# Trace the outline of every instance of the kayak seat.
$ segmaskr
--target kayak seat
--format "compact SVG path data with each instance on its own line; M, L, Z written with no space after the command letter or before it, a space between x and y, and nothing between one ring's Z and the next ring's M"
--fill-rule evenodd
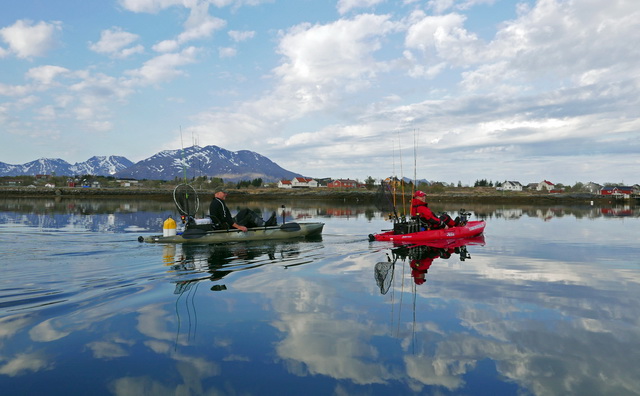
M276 226L277 224L277 216L275 210L270 217L264 224L265 227L272 226Z

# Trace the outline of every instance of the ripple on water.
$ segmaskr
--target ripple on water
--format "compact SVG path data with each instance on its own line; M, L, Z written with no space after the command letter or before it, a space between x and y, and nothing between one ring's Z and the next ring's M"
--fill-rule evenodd
M84 304L88 300L107 295L114 291L135 287L165 272L159 263L146 255L140 256L139 243L128 234L94 233L89 232L43 231L34 228L10 227L5 226L0 229L0 244L3 258L0 263L3 274L0 284L0 310L10 311L36 309L52 305L68 305L70 310L74 304Z

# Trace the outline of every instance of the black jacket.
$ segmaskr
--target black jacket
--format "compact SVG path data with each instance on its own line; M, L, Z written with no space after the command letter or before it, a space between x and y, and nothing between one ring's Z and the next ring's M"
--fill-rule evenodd
M209 211L209 215L213 221L214 225L217 229L226 229L231 228L235 221L231 215L230 211L223 200L218 198L214 197L210 204Z

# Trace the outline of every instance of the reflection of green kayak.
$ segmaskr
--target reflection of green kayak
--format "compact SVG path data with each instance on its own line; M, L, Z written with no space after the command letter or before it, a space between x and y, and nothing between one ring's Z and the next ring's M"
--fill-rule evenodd
M305 223L299 223L291 222L280 225L264 227L250 228L245 232L235 229L226 230L206 231L198 229L189 229L182 234L171 236L158 235L138 238L139 242L158 243L198 243L202 244L232 242L263 240L280 240L296 238L317 236L321 234L324 224L319 222Z

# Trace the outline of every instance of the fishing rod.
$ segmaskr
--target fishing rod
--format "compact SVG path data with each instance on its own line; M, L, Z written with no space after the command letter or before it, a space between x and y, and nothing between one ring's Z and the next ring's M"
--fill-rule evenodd
M392 203L395 221L396 220L398 219L396 208L396 186L397 176L395 168L395 141L392 141L392 150L393 160L392 177L391 181L393 184L393 190L392 195L393 199L393 203Z
M403 218L406 218L406 202L405 191L404 186L405 188L404 177L403 169L402 152L400 141L399 133L398 131L399 151L400 168L401 180L400 179L401 186L402 202Z
M417 142L416 131L414 128L414 176L412 190L411 192L412 198L417 188Z
M184 157L184 146L182 130L181 125L180 127L181 147L182 166L183 170L183 175L184 183L187 184L187 180L186 163Z

